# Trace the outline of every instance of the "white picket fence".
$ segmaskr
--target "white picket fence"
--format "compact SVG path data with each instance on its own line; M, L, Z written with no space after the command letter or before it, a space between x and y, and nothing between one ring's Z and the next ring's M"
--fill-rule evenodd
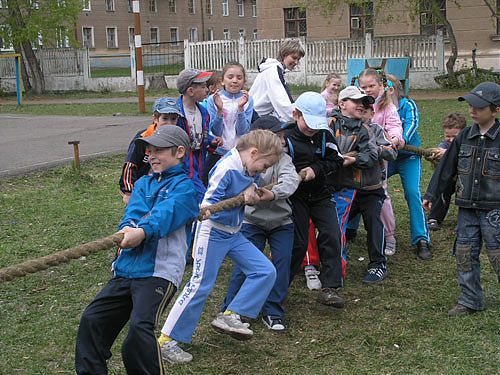
M301 41L306 53L299 68L305 75L327 74L333 72L343 74L347 73L347 60L351 58L375 58L398 57L411 57L411 71L444 71L444 46L442 34L430 36L405 36L372 38L371 34L366 34L365 39L347 39L312 41L302 38ZM240 39L239 41L233 40L226 40L202 42L194 42L184 41L184 51L185 67L209 70L213 69L220 70L228 61L238 61L245 67L248 72L256 72L259 63L263 57L276 57L280 45L284 39L249 40Z

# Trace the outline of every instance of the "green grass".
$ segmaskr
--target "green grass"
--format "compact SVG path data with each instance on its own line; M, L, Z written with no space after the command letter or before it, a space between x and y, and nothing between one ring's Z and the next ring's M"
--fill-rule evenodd
M123 103L99 103L77 104L51 104L50 106L46 104L35 104L25 105L18 107L15 105L4 105L0 106L2 113L8 113L34 115L54 115L77 116L110 116L114 115L135 116L144 116L145 114L140 112L138 103L127 102ZM153 102L146 101L146 114L150 114Z
M434 258L431 262L416 261L410 245L408 214L399 179L395 176L389 180L397 221L398 252L389 260L389 278L379 285L367 286L360 282L367 266L364 230L349 248L348 272L345 286L341 292L347 302L345 310L334 310L315 302L317 294L306 289L304 277L296 277L285 304L287 331L283 336L271 333L259 322L253 323L254 339L244 342L238 342L214 332L209 325L225 292L231 265L225 262L214 290L208 301L192 343L185 346L194 356L194 361L188 365L168 367L168 374L367 374L499 374L500 327L498 323L500 304L498 285L486 257L482 255L482 280L487 310L470 317L450 319L445 315L458 296L454 260L450 254L454 236L453 231L456 221L456 208L451 210L442 230L432 233ZM114 232L123 210L117 186L123 155L84 163L80 174L75 174L69 166L19 177L0 180L0 268L106 236ZM0 285L0 374L43 374L74 373L74 345L80 314L110 277L109 267L113 257L112 249ZM422 114L420 134L425 147L435 146L441 138L441 120L451 110L466 113L465 106L455 101L418 101ZM122 333L112 349L113 356L109 363L110 374L125 374L120 355ZM422 188L426 187L432 172L431 164L424 162ZM185 279L191 274L188 266Z
M126 68L95 68L91 69L91 77L94 78L123 77L129 77L131 73L130 67ZM173 64L169 65L158 65L150 67L144 67L144 74L156 74L177 75L184 68L184 64Z

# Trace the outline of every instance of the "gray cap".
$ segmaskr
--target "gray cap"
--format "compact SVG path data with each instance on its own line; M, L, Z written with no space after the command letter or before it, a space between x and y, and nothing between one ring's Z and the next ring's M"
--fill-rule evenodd
M187 134L184 130L179 127L175 125L165 125L157 128L157 130L151 136L143 138L139 138L135 140L136 144L142 143L146 143L156 147L166 148L173 147L183 146L186 150L189 150L190 144L189 139Z
M500 107L500 85L494 82L483 82L478 85L469 93L465 95L458 98L459 101L465 101L471 106L477 108L483 108L492 105L496 107Z
M189 87L193 84L200 83L204 83L212 76L213 72L203 71L195 69L183 69L179 74L177 80L177 85L178 91L183 95Z

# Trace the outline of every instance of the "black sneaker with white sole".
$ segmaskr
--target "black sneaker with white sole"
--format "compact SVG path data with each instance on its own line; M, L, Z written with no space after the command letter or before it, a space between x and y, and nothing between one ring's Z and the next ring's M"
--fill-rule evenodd
M262 317L262 320L266 327L274 332L281 333L285 331L285 327L281 318L275 316L267 315Z

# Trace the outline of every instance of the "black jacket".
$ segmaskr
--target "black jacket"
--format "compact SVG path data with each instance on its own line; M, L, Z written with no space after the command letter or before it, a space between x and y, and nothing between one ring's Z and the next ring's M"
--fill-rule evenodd
M311 167L314 171L316 176L313 180L300 183L295 195L308 196L320 199L332 194L334 190L332 185L327 183L327 176L337 173L343 162L343 158L339 154L336 142L332 134L327 130L321 130L312 137L305 136L296 126L286 132L287 148L297 172L307 167Z
M441 195L449 184L453 184L453 179L456 175L456 195L455 202L458 207L489 210L500 207L500 123L497 118L494 124L485 135L481 135L477 123L462 130L452 143L444 155L432 177L424 198L434 203Z

